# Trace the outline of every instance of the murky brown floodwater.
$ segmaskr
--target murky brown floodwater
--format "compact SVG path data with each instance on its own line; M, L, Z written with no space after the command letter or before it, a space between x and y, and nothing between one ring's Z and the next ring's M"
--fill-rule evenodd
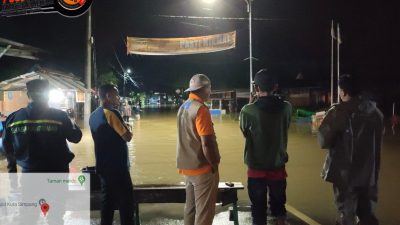
M315 136L311 136L309 126L303 125L293 125L290 132L288 149L290 157L287 167L288 173L288 204L294 207L310 217L324 225L334 224L335 212L332 194L331 185L321 180L319 175L325 155L324 151L319 149ZM129 144L132 176L135 184L160 183L176 183L184 181L178 174L175 166L176 132L175 114L171 112L157 113L142 114L142 120L134 122L134 140ZM400 187L400 138L386 137L382 154L382 168L381 172L379 202L377 211L382 225L400 225L400 219L397 215L400 202L400 195L398 191ZM243 152L244 140L238 126L238 121L228 115L221 117L214 117L215 128L222 157L221 161L220 172L221 181L239 181L246 185L246 168L243 162ZM79 145L70 145L77 156L71 164L71 171L78 171L82 167L94 165L93 143L89 131L85 128L83 140ZM175 204L167 208L163 205L148 205L142 208L143 218L156 215L160 217L167 217L171 219L182 217L182 204ZM240 206L248 206L249 202L246 190L239 192ZM5 172L6 162L0 161L0 172Z

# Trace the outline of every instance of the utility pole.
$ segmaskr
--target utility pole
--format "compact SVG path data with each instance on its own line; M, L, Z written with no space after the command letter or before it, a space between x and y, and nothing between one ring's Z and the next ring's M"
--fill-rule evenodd
M341 37L339 24L337 24L337 103L340 103L340 93L339 89L340 89L339 85L340 75L340 51Z
M88 127L89 123L89 118L91 111L91 88L92 62L92 13L90 8L87 13L87 31L85 39L86 39L86 58L85 79L85 85L87 90L85 93L84 114L84 128Z
M334 66L334 37L335 39L334 32L334 22L332 19L331 26L331 84L330 82L331 88L331 97L330 102L332 107L334 100Z
M124 72L123 76L124 74L123 81L123 97L126 97L126 82L127 74L126 73L128 72L124 71Z

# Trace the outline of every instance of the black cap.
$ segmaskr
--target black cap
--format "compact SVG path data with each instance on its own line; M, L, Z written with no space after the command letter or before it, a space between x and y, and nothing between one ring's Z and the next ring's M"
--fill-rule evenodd
M42 92L48 89L49 87L49 82L48 80L36 79L34 80L32 80L26 83L27 91L31 93L34 92Z
M260 86L264 91L272 91L275 87L278 84L277 79L273 71L266 69L262 69L256 73L255 78L253 83L256 85Z
M339 79L339 86L342 90L348 94L353 97L359 94L360 91L358 86L357 83L358 83L356 77L353 76L349 74L343 74L345 75L341 75Z

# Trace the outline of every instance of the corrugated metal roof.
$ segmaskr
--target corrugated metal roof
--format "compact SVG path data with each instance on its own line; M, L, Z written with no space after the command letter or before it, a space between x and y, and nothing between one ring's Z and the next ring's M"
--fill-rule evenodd
M39 60L39 55L40 55L47 52L39 48L35 47L25 44L6 39L0 37L0 59L3 55L8 56L22 58L30 59L35 60Z
M81 82L79 78L70 73L64 73L59 71L43 68L38 66L33 71L16 77L11 79L0 82L0 91L17 91L26 90L26 83L32 80L37 79L45 79L49 81L51 89L52 88L66 90L73 90L77 91L86 92L86 91L90 92L90 90L85 88L84 82Z

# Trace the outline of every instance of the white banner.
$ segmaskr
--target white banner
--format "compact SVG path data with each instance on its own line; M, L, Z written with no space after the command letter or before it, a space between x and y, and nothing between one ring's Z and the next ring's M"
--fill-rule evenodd
M232 32L205 36L192 37L180 38L147 38L131 37L127 37L127 50L128 54L149 55L175 55L196 54L216 52L230 49L235 48L236 44L236 31Z

